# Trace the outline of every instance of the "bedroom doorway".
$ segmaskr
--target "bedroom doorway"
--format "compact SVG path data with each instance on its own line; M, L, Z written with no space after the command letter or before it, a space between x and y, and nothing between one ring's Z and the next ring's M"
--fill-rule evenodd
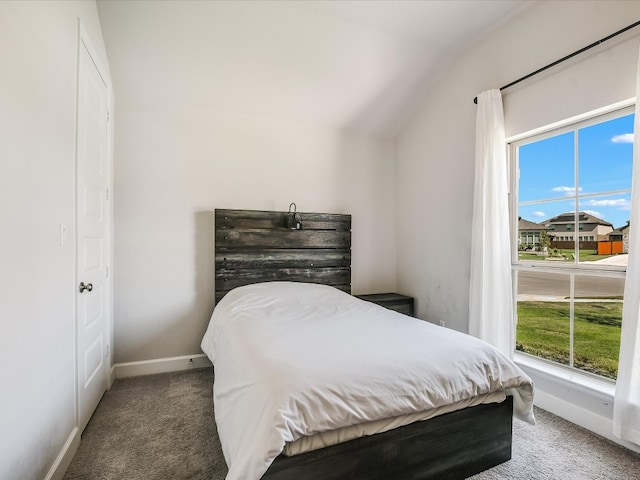
M109 275L111 213L109 195L110 170L108 116L109 89L91 53L91 49L81 33L80 40L78 66L76 195L76 292L77 346L76 370L77 376L77 421L79 432L83 431L108 386L109 361L111 291Z

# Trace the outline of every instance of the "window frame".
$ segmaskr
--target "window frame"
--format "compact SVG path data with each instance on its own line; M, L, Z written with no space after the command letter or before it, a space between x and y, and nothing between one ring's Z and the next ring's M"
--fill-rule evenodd
M551 366L551 370L559 368L573 374L605 383L615 385L616 380L585 371L573 366L574 356L574 320L575 280L576 276L593 276L609 278L622 278L626 280L626 266L584 264L580 262L577 254L572 263L559 263L543 264L541 260L520 259L518 248L518 209L519 205L550 203L567 200L567 196L562 196L518 203L519 174L518 147L570 132L576 132L573 145L576 150L578 141L577 132L582 129L635 113L636 98L632 98L607 107L589 112L527 132L507 138L505 143L509 173L509 209L511 252L511 270L513 282L513 291L512 295L514 318L514 326L518 321L518 279L517 271L560 273L569 275L571 303L570 314L570 365L565 365L523 352L515 351L516 335L514 335L514 352L542 365L547 364ZM576 204L574 208L574 226L571 231L580 232L584 229L575 229L576 225L580 225L578 214L580 210L578 204L579 200L619 194L630 194L632 188L589 194L579 194L579 164L574 168L576 193L574 197ZM579 251L579 234L574 234L573 239L575 252ZM559 231L553 227L551 231Z
M635 98L632 103L616 104L607 109L601 109L551 125L545 128L537 129L529 134L525 133L506 139L507 159L510 172L509 179L509 208L511 236L511 261L512 269L516 266L524 266L528 268L541 262L534 260L519 260L518 255L517 244L518 220L518 191L519 179L517 151L520 146L532 143L618 118L635 112ZM616 271L626 275L626 268L613 266L589 265L580 264L577 260L571 265L580 269L591 270ZM630 189L626 189L580 195L580 199L595 198L610 195L630 193ZM536 201L520 202L520 205L551 203L566 200L571 197L559 196ZM572 235L574 243L579 243L578 236ZM574 225L580 223L577 218L574 218ZM566 268L566 266L559 266L553 268ZM576 216L579 209L575 209ZM552 231L559 231L553 227Z

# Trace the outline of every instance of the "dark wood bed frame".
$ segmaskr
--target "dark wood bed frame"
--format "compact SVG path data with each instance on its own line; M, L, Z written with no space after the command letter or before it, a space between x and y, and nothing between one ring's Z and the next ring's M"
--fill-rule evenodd
M351 215L312 213L297 214L302 217L302 230L286 228L287 212L279 212L240 210L217 210L215 212L215 287L216 303L231 289L239 286L268 281L293 281L331 285L351 294Z
M509 396L503 403L479 405L418 422L386 432L361 438L318 450L290 457L282 455L276 458L262 480L389 480L463 479L511 459L513 399ZM216 209L215 214L215 288L216 304L231 288L266 281L292 281L327 284L351 293L351 215L301 212L302 230L287 228L287 212Z

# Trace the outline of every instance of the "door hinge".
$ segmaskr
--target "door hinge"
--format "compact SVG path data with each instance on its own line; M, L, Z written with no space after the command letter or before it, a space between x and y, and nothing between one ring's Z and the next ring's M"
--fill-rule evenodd
M106 348L105 358L108 358L109 356L110 349L110 345L108 344L107 343Z
M110 112L107 108L106 114L106 118L107 124L110 120Z
M109 188L106 188L106 200L109 200Z
M106 278L110 277L109 276L109 268L107 265L106 270Z

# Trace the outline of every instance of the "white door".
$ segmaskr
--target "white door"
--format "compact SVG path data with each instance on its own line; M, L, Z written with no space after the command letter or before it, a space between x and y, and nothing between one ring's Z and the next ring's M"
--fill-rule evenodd
M78 424L81 432L85 427L107 387L108 363L108 340L110 293L108 277L109 240L110 224L108 203L108 187L109 183L107 122L108 108L108 89L85 46L81 41L79 56L79 73L77 125L77 176L76 180L77 256L77 322Z

